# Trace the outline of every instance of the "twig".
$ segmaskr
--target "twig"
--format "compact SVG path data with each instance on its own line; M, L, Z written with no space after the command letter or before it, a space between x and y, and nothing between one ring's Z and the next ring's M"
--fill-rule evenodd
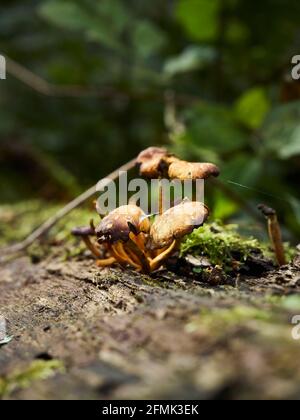
M95 185L76 198L60 210L52 217L49 219L33 232L23 241L11 246L0 250L1 257L19 253L27 249L31 245L38 239L50 231L59 221L94 195L100 187L104 188L109 185L109 183L114 181L119 178L119 173L123 171L128 171L135 167L136 159L134 159L122 166Z
M114 88L110 87L92 88L83 86L71 85L58 85L52 84L42 78L15 61L7 57L6 58L6 66L7 72L37 92L47 96L56 97L71 97L94 96L98 97L117 96L123 97L127 96L125 93L117 92Z
M6 56L6 71L10 74L30 88L39 93L49 97L87 97L110 98L118 98L122 100L146 100L150 101L164 102L164 92L160 89L159 93L150 91L128 92L119 89L112 86L94 86L90 87L75 85L59 85L50 83L34 73L19 63ZM191 104L199 102L199 98L193 95L181 93L177 93L174 101L179 105Z

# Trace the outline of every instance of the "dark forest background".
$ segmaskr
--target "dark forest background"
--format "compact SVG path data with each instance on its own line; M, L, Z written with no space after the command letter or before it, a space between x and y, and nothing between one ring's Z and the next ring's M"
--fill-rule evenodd
M277 209L285 231L286 238L296 242L300 232L300 204L299 181L300 149L300 84L291 78L291 57L300 53L300 0L151 0L44 0L2 0L0 8L0 51L7 59L7 81L0 80L0 202L11 203L31 199L41 199L62 202L73 197L148 146L164 144L184 158L217 163L222 171L221 186L209 188L208 198L216 219L239 222L240 226L253 230L256 222L248 208L256 209L256 205L263 201Z

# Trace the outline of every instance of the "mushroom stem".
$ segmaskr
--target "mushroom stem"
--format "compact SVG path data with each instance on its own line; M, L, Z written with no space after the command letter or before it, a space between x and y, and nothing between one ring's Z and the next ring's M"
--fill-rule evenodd
M162 215L163 213L163 188L161 179L159 179L159 215Z
M280 226L278 220L276 213L274 216L270 216L268 219L268 224L269 236L270 236L273 243L274 248L278 264L281 266L287 264L282 237Z
M262 204L258 206L259 209L267 219L268 223L268 230L269 236L275 252L276 259L279 265L282 266L287 264L282 237L281 229L279 223L276 211L273 209L266 206Z
M139 249L144 251L145 242L145 238L143 234L135 235L132 231L129 236L130 240L135 243L135 244ZM143 239L141 236L139 235L143 235Z
M133 267L137 269L141 269L141 265L138 260L137 258L135 261L132 255L128 255L128 251L127 253L124 246L121 242L118 242L116 245L117 251L119 255L123 258L124 262L125 262Z
M143 233L141 233L135 237L136 239L136 243L143 252L145 251L145 234Z
M126 250L128 256L131 260L132 261L136 264L135 265L134 267L140 267L138 268L142 269L142 265L141 262L138 257L131 249L127 247Z
M98 259L96 262L97 266L100 267L107 267L112 265L118 261L113 257L109 257L111 258L103 259Z
M96 248L95 244L93 244L89 236L82 236L82 240L83 240L86 246L92 253L96 258L101 258L101 252Z
M145 254L140 248L136 241L135 235L132 233L131 232L129 236L130 238L127 244L128 249L132 252L137 256L139 260L143 270L145 273L149 273L151 269L150 266L150 264Z
M162 263L165 260L171 255L172 255L176 248L178 244L178 240L174 240L172 244L163 252L151 261L150 265L151 271L153 271L159 268L159 267Z
M120 253L118 248L117 245L112 245L111 247L111 251L114 257L120 264L124 264L124 263L128 264L129 262L127 256Z

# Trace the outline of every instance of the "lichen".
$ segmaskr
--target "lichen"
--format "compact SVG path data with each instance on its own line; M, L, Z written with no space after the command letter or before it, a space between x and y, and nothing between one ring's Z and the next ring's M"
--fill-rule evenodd
M13 392L19 389L25 389L29 387L34 381L47 379L53 376L57 373L64 373L64 366L62 362L58 360L42 361L44 360L36 360L26 367L27 368L17 370L5 377L0 377L0 398L8 396Z

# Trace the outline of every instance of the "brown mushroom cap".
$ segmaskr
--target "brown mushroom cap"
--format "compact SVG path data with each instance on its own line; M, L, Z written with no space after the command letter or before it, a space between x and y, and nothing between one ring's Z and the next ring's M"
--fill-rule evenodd
M137 163L140 164L144 163L152 159L157 156L164 156L168 154L168 152L165 148L153 147L149 147L140 153L137 158Z
M219 176L220 172L219 168L215 165L210 163L195 163L178 160L171 163L169 169L168 174L171 179L187 180L206 179L212 176L216 177Z
M96 229L96 233L99 243L107 242L112 243L119 241L128 242L130 233L134 230L135 233L146 232L150 231L150 223L144 212L138 207L134 205L125 205L127 206L122 206L114 210L107 216L103 219Z
M167 176L169 166L173 161L178 160L173 155L169 154L167 150L163 148L151 147L141 152L137 159L137 164L139 167L140 175L147 178L154 179L163 177Z
M196 228L202 225L207 219L209 215L209 210L203 203L186 201L166 211L163 215L158 217L153 224L150 231L150 238L147 245L148 248L153 250L162 248L171 245L174 239L179 239L192 232Z

